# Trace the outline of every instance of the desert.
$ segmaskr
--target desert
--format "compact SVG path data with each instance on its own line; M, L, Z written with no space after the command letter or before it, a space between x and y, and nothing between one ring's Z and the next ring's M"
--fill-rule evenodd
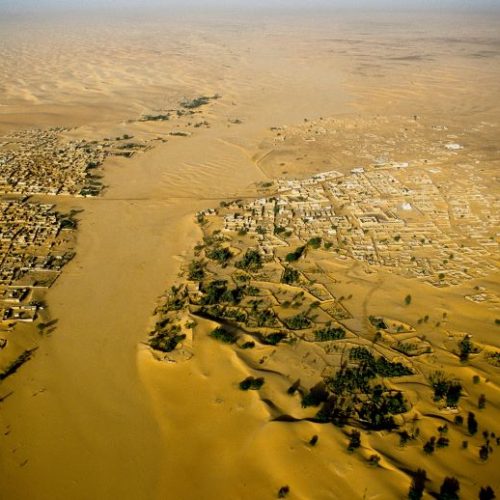
M228 499L281 498L300 499L493 498L498 495L500 323L498 273L500 74L500 13L496 10L237 10L130 10L89 12L6 13L0 21L0 435L1 498L13 499Z

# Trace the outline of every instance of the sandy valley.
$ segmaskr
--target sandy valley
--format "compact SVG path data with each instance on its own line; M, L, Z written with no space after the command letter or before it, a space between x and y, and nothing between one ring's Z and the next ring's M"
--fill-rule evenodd
M0 323L0 370L5 371L21 352L36 348L30 359L0 381L0 475L3 497L10 499L293 498L301 499L406 498L416 469L427 470L424 498L436 497L445 476L459 479L461 498L476 498L481 487L491 486L498 496L499 329L498 269L498 137L500 110L500 19L498 15L427 13L250 14L134 16L0 20L0 83L0 175L3 203L53 205L57 214L71 214L77 225L68 237L72 254L50 286L43 286L43 313L31 323L7 321ZM341 367L359 370L365 360L373 370L341 426L328 401L341 384L335 377ZM34 187L36 172L19 136L38 137L38 150L47 138L23 131L56 129L44 155L43 185ZM367 420L365 403L374 399L374 383L381 383L389 407L382 421ZM80 158L80 144L94 163L90 175L77 160L63 177L50 158ZM243 295L232 305L222 293L211 299L213 281L226 280L236 290L240 274ZM444 393L435 394L435 372L443 372ZM479 431L470 433L470 412L478 419ZM459 381L459 399L450 392Z

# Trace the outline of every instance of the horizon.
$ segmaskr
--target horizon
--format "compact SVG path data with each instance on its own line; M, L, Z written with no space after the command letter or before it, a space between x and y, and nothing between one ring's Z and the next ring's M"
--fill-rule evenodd
M452 11L463 12L492 10L500 12L500 4L495 0L441 0L437 2L430 0L412 0L403 2L395 0L299 0L255 0L251 4L246 0L142 0L88 0L84 3L78 0L0 0L0 13L11 14L25 13L30 14L53 12L112 11L116 9L122 11L148 10L160 11L167 10L184 11L192 9L197 9L205 11L278 11L282 12L315 10L322 11L417 11Z

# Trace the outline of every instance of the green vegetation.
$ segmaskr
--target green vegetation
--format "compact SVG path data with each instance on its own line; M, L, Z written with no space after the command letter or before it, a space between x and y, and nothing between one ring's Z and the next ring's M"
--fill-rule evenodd
M408 500L420 500L423 496L425 488L425 483L427 479L427 474L425 470L419 468L414 474L412 480L409 491L408 496Z
M356 430L352 430L350 436L350 440L348 446L348 451L352 452L353 451L361 446L361 436L360 432Z
M255 271L261 269L263 264L261 255L259 251L255 249L247 249L242 259L236 262L236 267L242 269L250 271Z
M294 330L304 329L310 327L312 323L311 319L308 318L305 313L299 313L299 314L283 320L286 325L289 329Z
M437 439L433 436L424 444L423 449L424 452L429 455L433 454L435 450L436 440Z
M287 337L287 336L286 332L275 332L273 333L272 333L262 337L262 343L268 345L276 345Z
M216 327L210 334L210 336L219 341L223 343L229 344L233 344L237 341L237 336L233 333L228 331L222 327Z
M315 331L314 333L316 341L321 342L345 339L346 334L345 330L341 327L326 326L326 327Z
M207 252L206 254L209 259L214 260L220 263L223 267L227 266L228 261L233 257L233 255L229 248L225 247L217 246Z
M383 377L396 377L408 375L413 375L412 371L400 362L391 362L381 356L377 358L365 347L353 347L349 354L351 360L355 360L363 362L366 373L372 373L372 376L379 375Z
M283 486L279 489L278 494L278 498L287 498L285 497L289 495L290 490L289 486Z
M317 416L321 421L329 421L338 426L344 426L349 419L354 419L367 428L377 430L386 429L390 430L396 428L393 415L406 412L408 408L401 392L389 390L380 384L372 384L373 379L377 376L377 365L373 357L367 356L362 350L355 351L354 360L358 361L357 365L353 367L342 365L333 378L326 379L327 387L332 394L323 405ZM401 369L397 363L397 368L392 368L388 371L399 373ZM383 367L382 371L387 372L386 364L378 364Z
M496 497L494 490L489 486L485 486L487 487L481 487L481 488L479 492L479 500L494 500Z
M446 400L446 405L450 407L456 407L462 394L462 386L460 382L456 380L450 379L441 371L437 371L430 374L429 380L434 391L434 400L437 401Z
M387 329L387 325L386 324L382 318L373 316L369 316L369 318L368 318L370 322L375 328L384 330Z
M286 262L294 262L299 260L303 255L306 249L306 246L300 246L293 252L287 254L285 258Z
M321 383L311 388L311 390L307 394L303 396L302 401L302 407L318 406L323 403L328 399L329 394L325 387L323 383Z
M167 353L174 351L178 344L183 341L186 337L186 335L181 333L181 329L179 325L174 325L169 329L164 331L160 331L154 332L152 337L149 342L150 347L156 350Z
M255 347L255 342L251 341L246 341L240 346L242 350L243 349L251 349Z
M288 266L284 268L284 271L281 280L282 283L289 284L293 284L299 281L300 275L298 271Z
M459 482L456 478L452 477L445 477L445 478L440 488L440 491L438 496L438 500L459 500L459 493L460 487Z
M184 100L180 103L183 108L188 109L190 110L195 109L207 104L212 100L214 99L218 99L219 97L218 95L214 95L213 97L206 96L202 96L195 98L191 100L186 99Z
M459 353L460 361L463 362L467 362L470 354L476 352L477 350L473 344L470 338L470 335L465 335L463 339L459 342L459 348L460 352Z
M144 122L153 121L168 121L170 118L170 114L166 113L168 114L162 114L150 115L152 114L143 115L140 121Z
M253 390L258 390L264 385L265 381L263 377L255 378L251 376L250 376L245 379L239 383L239 385L240 389L244 391Z
M482 410L483 409L486 407L486 396L483 394L481 394L478 398L478 409Z
M467 425L468 431L470 435L474 435L477 433L478 429L478 423L473 412L469 412L468 415L467 421Z
M318 435L313 435L309 442L309 443L311 446L315 446L318 442L319 438Z
M188 279L192 281L200 281L204 278L205 274L205 266L203 262L199 260L192 260L189 266L188 273Z
M404 301L406 305L410 305L412 300L412 296L409 294L405 297Z
M319 249L322 243L322 238L320 237L314 237L310 239L307 244L308 246L314 249Z

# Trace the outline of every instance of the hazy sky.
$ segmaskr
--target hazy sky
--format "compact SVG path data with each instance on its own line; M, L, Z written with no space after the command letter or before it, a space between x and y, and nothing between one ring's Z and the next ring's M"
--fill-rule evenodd
M359 7L366 8L388 7L401 9L406 7L411 8L455 8L459 9L481 7L500 7L500 0L0 0L0 9L11 10L30 10L37 11L49 8L64 9L80 9L105 7L110 8L117 8L140 6L156 7L160 6L165 7L216 7L233 8L238 7L253 8L257 7L308 8L322 7L345 8Z

